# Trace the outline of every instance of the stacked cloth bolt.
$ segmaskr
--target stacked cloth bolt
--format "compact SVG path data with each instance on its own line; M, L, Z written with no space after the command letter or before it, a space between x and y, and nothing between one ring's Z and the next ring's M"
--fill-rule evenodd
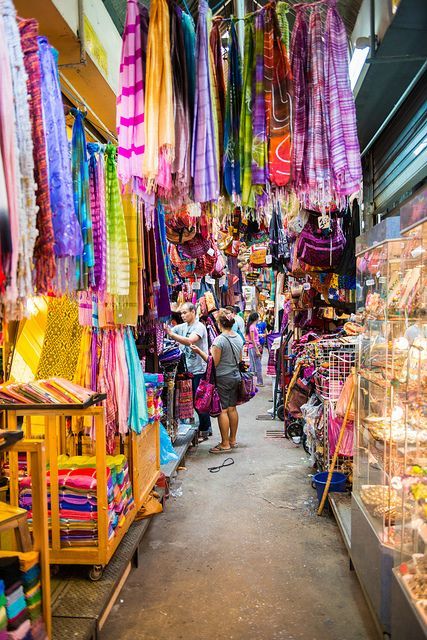
M35 551L23 553L2 551L0 557L0 640L48 640L42 616L42 595L40 578L39 555Z
M69 457L64 455L58 458L59 515L60 521L60 538L62 547L97 546L98 542L98 516L96 462L95 457L83 456ZM107 469L106 473L108 513L108 538L112 539L120 528L127 514L133 508L134 503L129 475L127 460L122 454L115 456L107 456ZM20 480L20 488L19 501L21 507L28 510L29 526L32 522L32 500L31 477L28 476ZM48 510L51 504L51 495L49 490L48 497ZM49 530L52 524L51 515L49 511ZM48 471L47 477L50 488L50 475Z

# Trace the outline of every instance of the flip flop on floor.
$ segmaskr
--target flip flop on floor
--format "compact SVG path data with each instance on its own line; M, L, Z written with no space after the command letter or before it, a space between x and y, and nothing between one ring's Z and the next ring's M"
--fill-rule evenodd
M219 444L209 449L209 451L210 453L217 454L221 453L230 452L231 448L222 448Z

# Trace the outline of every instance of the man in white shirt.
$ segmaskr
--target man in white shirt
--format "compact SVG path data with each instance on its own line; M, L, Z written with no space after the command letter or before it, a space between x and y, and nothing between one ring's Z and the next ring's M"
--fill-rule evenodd
M196 345L205 353L209 352L207 333L205 325L197 319L195 306L191 303L185 303L181 309L181 315L183 323L173 328L167 327L166 331L170 338L174 339L184 347L185 358L188 371L193 374L192 385L193 383L193 399L200 381L206 369L207 364L202 358L191 350L191 345ZM212 432L211 423L209 414L198 414L199 418L199 430L201 439L207 439Z

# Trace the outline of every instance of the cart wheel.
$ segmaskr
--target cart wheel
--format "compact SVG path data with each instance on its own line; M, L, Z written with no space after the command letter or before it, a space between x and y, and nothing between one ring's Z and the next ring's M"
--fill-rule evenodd
M286 427L286 436L296 444L298 445L301 444L303 432L301 423L297 420L290 422Z
M276 413L278 420L284 422L285 417L284 410L284 405L282 404L278 406Z
M102 577L104 569L105 568L101 565L93 565L89 572L88 576L90 580L94 582L99 581Z

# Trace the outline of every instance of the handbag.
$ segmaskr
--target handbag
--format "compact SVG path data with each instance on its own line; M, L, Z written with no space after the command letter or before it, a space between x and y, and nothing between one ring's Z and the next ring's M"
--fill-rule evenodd
M210 239L204 239L200 233L194 236L193 238L182 244L178 244L178 249L181 254L185 257L190 259L201 258L206 255L207 252L210 248Z
M317 229L311 220L308 221L300 235L297 244L297 255L298 259L311 266L316 267L321 267L329 271L340 262L346 242L345 237L336 219L331 222L330 235L325 235L322 229Z
M213 417L217 417L221 412L221 404L217 388L216 387L216 380L215 369L212 356L208 357L208 365L204 376L199 383L197 390L196 389L194 404L196 411L203 414L209 413Z
M261 246L256 245L251 247L250 260L250 264L253 266L263 267L266 266L267 247L263 245Z
M193 418L194 410L192 387L192 380L189 376L191 374L179 374L176 376L175 389L175 416L181 420Z
M242 370L243 368L237 360L232 344L228 337L224 336L226 338L230 345L236 364L238 370L240 375L240 380L238 389L237 394L237 405L243 404L247 402L255 396L258 391L254 381L254 376L252 372Z

